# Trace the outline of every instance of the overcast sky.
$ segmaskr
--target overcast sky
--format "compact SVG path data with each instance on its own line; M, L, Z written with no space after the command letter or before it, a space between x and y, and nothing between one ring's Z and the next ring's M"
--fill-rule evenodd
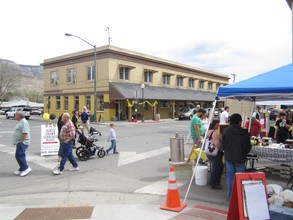
M99 47L108 44L108 36L106 28L110 26L111 45L151 55L200 68L232 76L232 72L237 75L236 82L279 67L291 63L291 11L285 0L149 0L26 0L10 0L0 2L1 11L0 15L1 25L0 58L11 60L19 64L38 65L45 59L92 48L77 38L64 36L66 32L76 35Z

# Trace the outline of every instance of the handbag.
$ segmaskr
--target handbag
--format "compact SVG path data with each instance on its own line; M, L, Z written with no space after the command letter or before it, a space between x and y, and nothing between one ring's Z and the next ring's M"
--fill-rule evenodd
M208 140L206 140L205 147L205 151L206 155L212 156L216 156L218 153L218 148L212 144L212 136L214 131L213 131L210 136Z

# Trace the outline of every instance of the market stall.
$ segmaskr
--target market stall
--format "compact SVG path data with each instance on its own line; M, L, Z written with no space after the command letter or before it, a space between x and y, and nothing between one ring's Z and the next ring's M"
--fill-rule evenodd
M239 100L247 100L252 102L251 111L251 115L255 108L256 101L276 101L280 102L293 100L293 86L292 82L293 74L293 63L292 63L276 69L256 76L230 85L220 87L214 102L213 107L209 116L213 115L218 98L229 98ZM194 174L193 172L190 182L184 201L186 200ZM199 155L201 155L204 144L203 142ZM200 156L199 156L195 166L197 167L199 160ZM205 142L207 135L207 131L204 138ZM211 116L208 121L211 122Z

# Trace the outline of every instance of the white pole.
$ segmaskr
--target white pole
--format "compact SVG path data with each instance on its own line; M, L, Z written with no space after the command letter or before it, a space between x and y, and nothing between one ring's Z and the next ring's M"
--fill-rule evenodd
M183 202L184 204L186 200L192 183L193 178L195 178L195 174L199 161L200 158L202 153L203 148L205 144L205 142L208 132L209 129L207 129L205 133L205 135L200 150L196 163L195 168L194 166L192 177L191 177L189 185ZM208 127L209 127L214 114L215 108L217 101L217 97L214 102L213 107L210 113L209 118Z

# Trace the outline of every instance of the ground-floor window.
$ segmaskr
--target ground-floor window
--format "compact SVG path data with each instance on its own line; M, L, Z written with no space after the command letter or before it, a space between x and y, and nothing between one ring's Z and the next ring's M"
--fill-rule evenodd
M101 96L97 96L97 104L96 102L97 106L97 110L100 111L104 111L104 99L103 95L99 95Z
M74 96L74 108L75 110L79 110L79 96Z
M88 110L90 111L91 109L91 96L87 95L86 97L85 95L85 104Z
M61 108L61 100L60 96L56 96L56 110L60 110Z
M68 110L68 105L69 107L68 102L68 96L64 96L64 110Z

